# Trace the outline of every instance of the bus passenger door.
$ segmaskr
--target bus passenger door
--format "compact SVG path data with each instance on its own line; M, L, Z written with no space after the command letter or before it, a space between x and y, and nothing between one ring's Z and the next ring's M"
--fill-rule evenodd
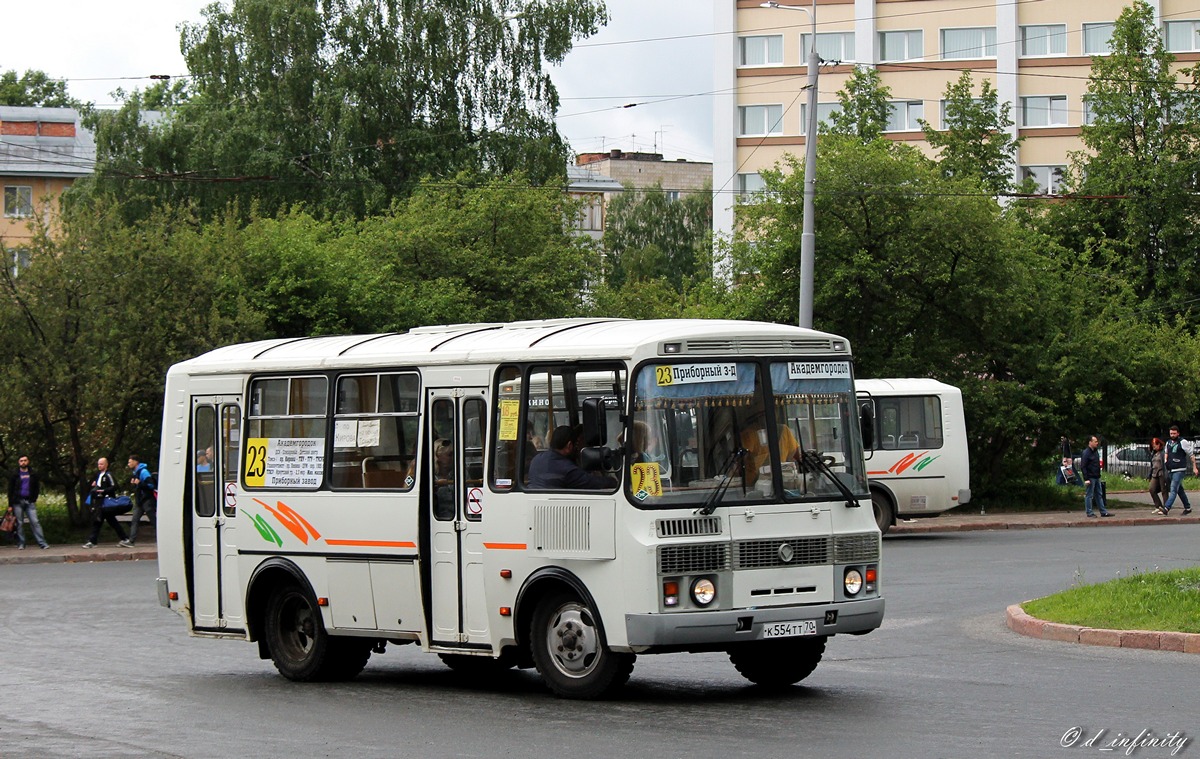
M483 455L487 414L486 389L430 390L427 423L428 453L424 482L428 484L423 502L428 510L430 530L431 572L432 642L439 645L481 647L489 646L487 612L484 594L482 525Z
M236 490L240 436L240 406L236 399L215 397L194 397L192 405L192 427L190 453L190 505L193 626L200 629L240 629L244 627L243 609L236 603L226 603L226 599L240 598L237 573Z

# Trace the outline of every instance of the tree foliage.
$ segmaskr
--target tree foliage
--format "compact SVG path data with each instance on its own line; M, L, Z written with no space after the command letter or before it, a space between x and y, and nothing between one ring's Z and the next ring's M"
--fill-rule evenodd
M838 94L839 108L831 115L829 129L831 134L856 137L862 143L869 143L881 137L888 124L892 107L889 101L891 94L891 89L883 84L877 69L869 66L857 66L846 80L844 87Z
M1011 103L998 103L998 92L988 79L983 79L978 97L973 96L972 72L964 71L958 80L949 84L945 92L945 114L942 131L935 130L925 119L920 121L927 142L935 149L939 149L938 164L944 176L950 179L976 177L989 192L999 194L1012 190L1015 153L1020 140L1010 133L1013 122L1010 116Z
M1200 159L1200 73L1195 67L1174 71L1174 56L1165 50L1151 6L1140 0L1122 11L1111 36L1111 55L1094 58L1086 100L1093 121L1082 128L1082 141L1088 150L1076 155L1070 186L1083 195L1104 197L1103 202L1077 203L1050 215L1048 227L1058 232L1069 246L1085 254L1093 265L1132 282L1135 295L1179 313L1189 312L1193 295L1200 287L1200 261L1195 230L1200 204L1197 194L1196 164Z
M699 276L706 278L711 274L711 230L712 208L710 182L698 192L684 194L676 200L671 199L658 182L650 187L639 190L627 185L625 192L616 195L607 207L603 242L607 261L607 285L619 287L628 281L663 278L677 291L682 289L685 282Z
M79 107L79 102L69 96L65 81L53 79L43 71L30 69L19 75L15 70L9 70L0 74L0 105L42 107Z
M191 77L186 99L166 111L166 118L146 129L134 115L152 104L145 96L116 115L97 114L98 156L105 175L125 194L132 189L127 177L152 178L136 186L159 202L188 198L206 215L221 213L232 198L254 197L265 215L301 202L323 213L365 214L386 211L391 201L411 190L423 176L452 177L462 169L502 173L518 170L540 182L563 175L567 149L553 122L559 97L543 64L561 62L576 39L592 34L607 19L601 0L487 0L235 0L229 5L209 5L201 23L183 25L182 47Z

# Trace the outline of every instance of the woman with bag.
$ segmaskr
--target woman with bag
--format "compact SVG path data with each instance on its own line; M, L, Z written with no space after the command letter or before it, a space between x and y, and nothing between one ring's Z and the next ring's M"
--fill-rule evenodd
M1165 464L1164 441L1156 437L1150 442L1151 466L1148 489L1155 505L1155 513L1163 511L1164 501L1169 492L1170 478L1166 476Z
M93 525L91 533L87 542L83 544L83 548L90 549L97 545L102 524L106 522L110 525L119 537L119 545L131 547L126 532L117 520L115 511L104 512L104 500L115 496L116 484L112 475L108 470L108 460L102 457L97 461L98 471L91 481L91 489L87 500L93 511Z

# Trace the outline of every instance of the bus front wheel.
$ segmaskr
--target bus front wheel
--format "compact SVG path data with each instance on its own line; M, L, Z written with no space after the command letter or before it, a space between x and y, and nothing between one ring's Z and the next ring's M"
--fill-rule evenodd
M792 685L803 680L813 672L822 659L827 637L796 638L768 641L758 641L745 643L729 650L730 659L739 673L749 681L766 688L780 688Z
M894 511L890 499L884 494L878 491L873 490L871 493L871 498L875 519L882 534L887 534L894 520Z
M625 683L631 674L636 656L632 654L614 652L607 647L594 609L574 596L560 592L551 594L540 601L533 615L530 640L534 662L539 673L552 692L559 697L582 699L598 698Z
M276 668L286 678L299 682L345 680L352 679L364 668L371 653L371 641L366 639L332 637L326 632L319 609L311 595L294 583L278 588L272 595L268 607L265 628L267 645Z

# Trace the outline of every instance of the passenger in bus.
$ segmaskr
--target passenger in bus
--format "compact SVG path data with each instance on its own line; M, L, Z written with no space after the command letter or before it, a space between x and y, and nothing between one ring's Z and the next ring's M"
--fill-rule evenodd
M632 437L633 451L631 463L661 463L667 460L666 454L661 448L660 442L649 424L640 420L634 420L632 427Z
M454 492L454 479L453 444L449 439L439 438L433 442L434 462L434 491L435 497L434 514L437 519L452 519L455 515Z
M550 449L538 453L531 462L528 474L528 488L532 490L567 489L588 489L609 490L617 487L617 481L609 476L592 474L583 470L574 460L577 446L575 431L569 426L564 425L555 429L551 436Z
M746 452L744 464L744 481L747 486L756 482L764 466L770 464L770 452L767 435L766 420L767 416L761 400L757 397L747 417L747 426L742 430L741 443ZM787 424L778 419L777 423L781 460L801 463L800 448L795 436Z

